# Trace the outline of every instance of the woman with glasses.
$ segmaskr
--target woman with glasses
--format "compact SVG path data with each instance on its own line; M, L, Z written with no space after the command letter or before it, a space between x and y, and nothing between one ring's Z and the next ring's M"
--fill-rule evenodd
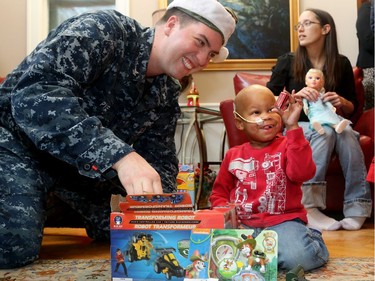
M349 126L340 134L336 134L333 128L328 126L324 127L326 133L322 135L310 128L307 116L302 112L298 124L303 128L305 137L310 143L313 153L313 158L316 165L316 172L314 177L302 185L303 195L302 202L307 210L308 223L311 228L326 230L337 230L343 228L347 230L357 230L361 228L366 218L371 216L372 203L370 189L366 179L366 170L363 154L358 141L359 134ZM277 96L284 88L290 92L294 89L297 96L312 102L317 100L319 95L318 91L304 84L306 72L311 68L316 68L322 70L326 78L325 83L326 92L323 97L323 102L331 102L334 107L342 112L343 118L349 119L358 105L355 95L355 87L353 73L351 64L347 57L338 53L336 29L334 21L330 14L318 9L307 9L300 14L298 24L294 27L298 35L299 45L294 53L288 53L279 57L276 64L273 68L271 79L266 85ZM339 155L340 162L345 178L345 192L343 206L344 219L338 221L325 215L320 210L326 209L326 184L325 177L333 150Z

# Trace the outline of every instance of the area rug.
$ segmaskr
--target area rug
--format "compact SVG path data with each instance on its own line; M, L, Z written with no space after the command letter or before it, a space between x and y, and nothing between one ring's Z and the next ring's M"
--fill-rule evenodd
M57 280L66 281L82 281L86 280L109 281L111 276L109 260L97 259L92 260L84 259L78 260L40 260L31 265L15 270L0 270L0 281L17 281L21 280L30 281L28 280L43 281ZM329 261L326 267L306 273L305 280L322 280L329 281L333 280L341 281L345 280L356 281L374 281L374 258L334 258ZM286 276L284 272L280 272L277 280L285 280Z

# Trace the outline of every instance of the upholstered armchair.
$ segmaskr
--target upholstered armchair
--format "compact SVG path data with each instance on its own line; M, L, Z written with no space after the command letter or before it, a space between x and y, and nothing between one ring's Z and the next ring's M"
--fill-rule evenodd
M364 91L362 83L363 73L361 69L354 67L353 71L355 78L356 94L359 104L359 108L353 115L351 119L353 123L353 128L360 133L360 144L365 157L366 168L369 169L374 153L374 108L363 112L364 96ZM335 212L342 212L345 181L337 155L334 153L330 162L326 176L327 186L327 207L326 211ZM220 108L226 132L227 142L229 148L243 143L247 141L243 133L236 128L233 115L233 98L220 102ZM245 87L252 84L257 84L266 85L270 77L269 75L260 75L242 72L237 72L233 79L235 94Z

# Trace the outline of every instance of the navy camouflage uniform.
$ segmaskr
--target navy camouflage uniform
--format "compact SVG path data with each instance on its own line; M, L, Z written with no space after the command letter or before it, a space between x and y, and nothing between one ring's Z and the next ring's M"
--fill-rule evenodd
M118 192L109 181L105 181L102 176L114 163L134 150L148 161L160 175L164 192L175 192L178 167L174 137L176 125L180 112L178 101L181 86L177 80L165 75L146 78L146 71L154 38L154 29L143 27L133 20L114 11L100 11L95 13L89 13L69 19L49 34L47 38L11 73L0 87L0 268L11 268L26 265L38 258L42 237L47 196L51 191L79 212L82 216L89 236L101 240L109 238L110 195Z

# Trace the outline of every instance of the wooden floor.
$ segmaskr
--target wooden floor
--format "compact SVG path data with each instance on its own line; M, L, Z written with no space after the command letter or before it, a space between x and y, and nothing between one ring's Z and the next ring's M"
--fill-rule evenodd
M74 228L46 228L44 234L40 256L41 259L110 259L110 246L108 242L96 242L88 238L84 229ZM374 257L374 221L367 221L361 230L355 231L347 231L343 230L337 231L327 231L323 232L323 236L329 250L331 257Z

